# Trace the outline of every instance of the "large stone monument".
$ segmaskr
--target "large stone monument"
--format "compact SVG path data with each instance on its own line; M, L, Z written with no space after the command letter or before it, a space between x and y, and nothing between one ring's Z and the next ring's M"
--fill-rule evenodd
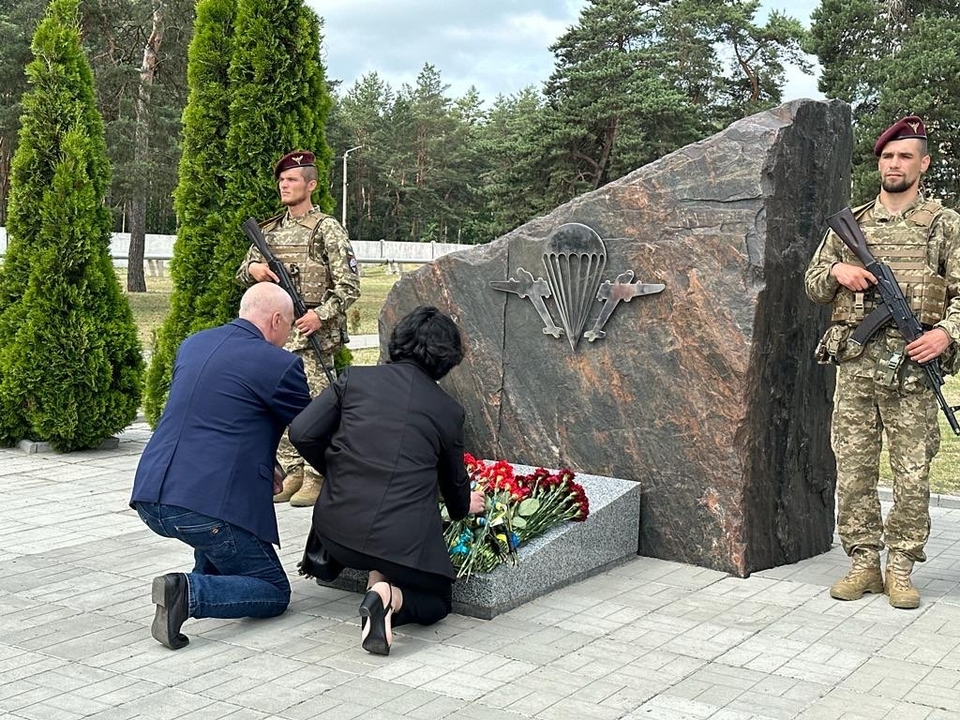
M442 384L467 408L467 449L474 455L633 480L641 483L640 553L746 575L755 570L796 561L827 550L832 541L835 468L829 445L829 405L833 375L812 360L812 351L826 323L825 311L804 298L802 273L824 229L823 219L848 203L852 139L849 108L845 103L799 100L737 122L716 136L686 147L524 225L488 245L446 256L398 281L381 312L381 340L398 319L418 304L433 304L454 315L465 335L468 357Z

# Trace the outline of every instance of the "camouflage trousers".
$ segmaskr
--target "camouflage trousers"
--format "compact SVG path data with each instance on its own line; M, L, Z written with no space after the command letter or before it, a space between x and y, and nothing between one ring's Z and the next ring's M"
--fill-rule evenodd
M284 430L277 452L277 460L289 476L296 476L302 474L320 481L322 477L313 467L306 463L290 442L288 436L288 431ZM292 352L302 358L311 397L316 397L329 383L315 352L311 347L292 350ZM324 356L324 362L333 373L334 367L334 355Z
M848 556L858 546L881 549L885 546L903 552L916 561L925 561L924 547L930 532L929 497L929 467L940 446L937 403L920 368L912 363L904 363L891 385L889 375L882 377L876 344L882 347L888 343L881 340L868 344L867 353L838 365L831 440L837 463L838 491L838 532ZM893 503L884 525L877 490L882 438L886 434L893 480Z

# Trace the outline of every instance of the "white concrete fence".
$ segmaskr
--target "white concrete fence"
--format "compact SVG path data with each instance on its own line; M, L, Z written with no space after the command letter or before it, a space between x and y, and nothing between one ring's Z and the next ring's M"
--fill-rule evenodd
M351 241L359 263L365 264L387 264L391 269L399 271L401 264L421 264L430 262L445 254L465 249L472 246L462 244L430 242L426 243L391 241L381 240L377 241ZM144 261L148 273L153 276L163 276L166 262L172 258L175 235L146 234L145 238ZM130 233L113 233L111 241L111 256L116 267L127 267L127 262ZM0 226L0 259L6 254L6 229Z

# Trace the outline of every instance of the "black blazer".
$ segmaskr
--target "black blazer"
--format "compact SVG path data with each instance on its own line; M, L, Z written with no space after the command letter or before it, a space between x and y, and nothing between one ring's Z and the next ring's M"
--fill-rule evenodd
M323 536L360 553L427 572L456 577L442 535L438 501L441 492L452 518L459 519L468 514L471 485L463 461L464 409L415 363L406 361L371 367L349 367L336 382L343 396L340 402L334 388L326 388L290 425L289 438L305 459L326 477L312 520Z

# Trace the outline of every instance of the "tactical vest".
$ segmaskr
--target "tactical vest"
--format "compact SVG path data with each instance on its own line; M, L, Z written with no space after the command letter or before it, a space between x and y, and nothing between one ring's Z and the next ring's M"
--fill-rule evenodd
M911 308L924 326L932 326L943 318L947 304L946 280L930 265L931 259L936 264L940 249L933 249L933 258L930 257L929 239L933 223L943 209L939 201L929 200L901 220L878 226L871 225L861 226L871 251L878 261L889 265ZM879 301L875 289L854 293L842 287L835 298L832 321L857 324L877 306ZM864 267L850 249L844 246L842 262ZM872 202L855 209L854 214L857 219L868 216L874 206Z
M297 291L309 309L321 304L327 290L332 287L332 278L325 257L314 250L314 240L320 224L329 216L318 212L312 212L301 218L282 227L281 223L286 214L278 215L265 221L261 227L271 249L277 258L285 264Z

